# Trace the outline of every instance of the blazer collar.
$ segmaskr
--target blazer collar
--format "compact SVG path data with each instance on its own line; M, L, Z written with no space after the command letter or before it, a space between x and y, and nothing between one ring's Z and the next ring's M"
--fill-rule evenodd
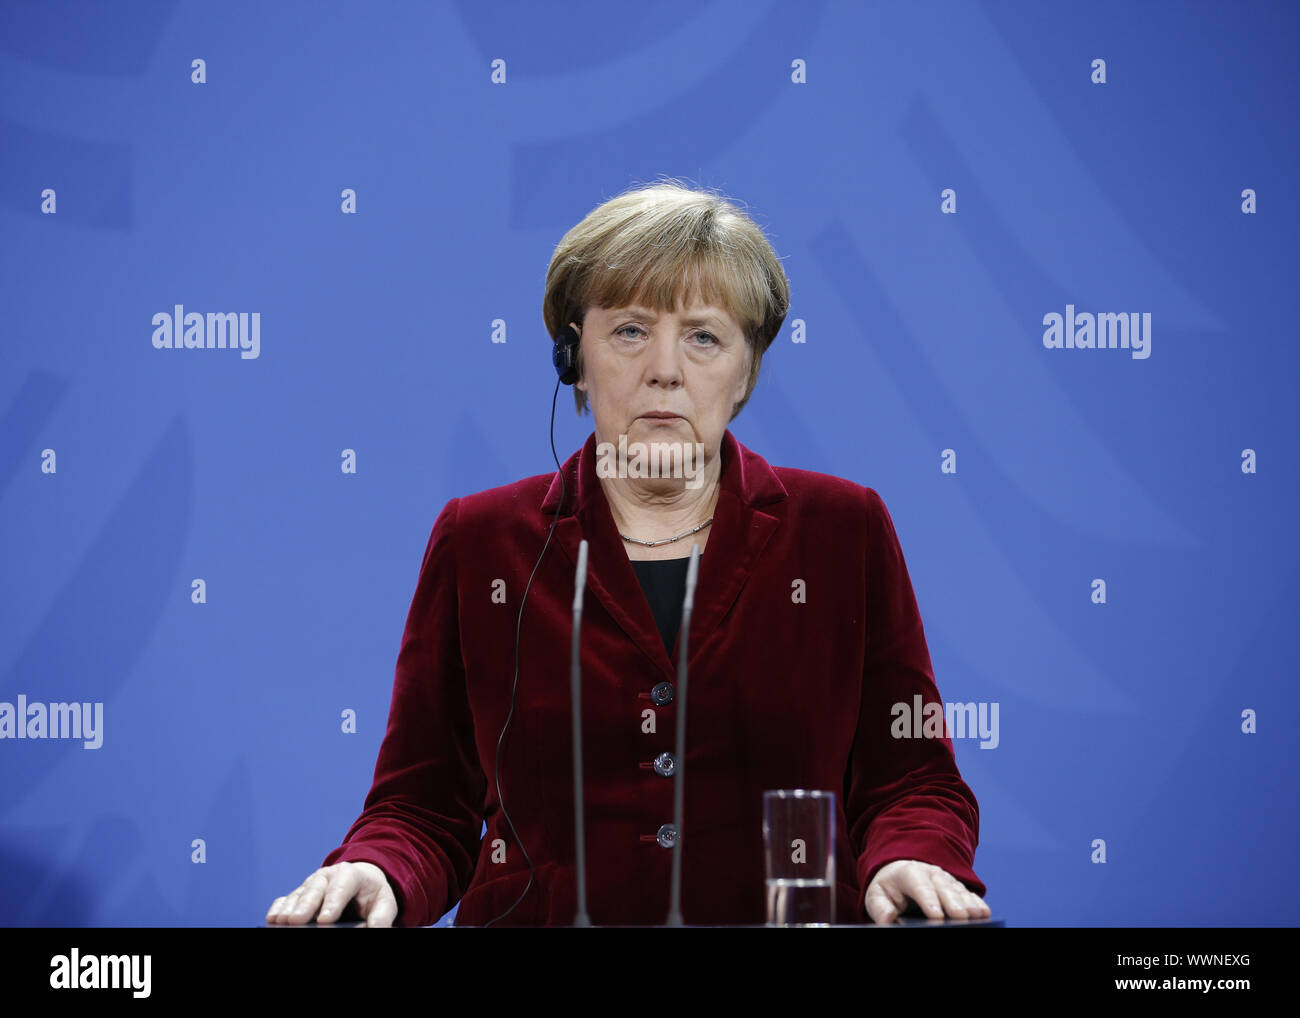
M560 472L555 475L540 508L544 514L562 513L555 524L555 539L572 564L577 564L579 542L585 537L589 543L587 588L639 649L671 679L676 673L677 643L670 659L611 513L596 468L596 437L593 431L580 451L574 453L561 468L565 486L565 506L560 507ZM781 520L760 508L785 499L786 488L768 463L760 456L743 446L728 429L722 439L720 489L705 551L701 557L690 635L689 658L692 662L705 647L730 608ZM682 539L682 554L690 553L689 539Z

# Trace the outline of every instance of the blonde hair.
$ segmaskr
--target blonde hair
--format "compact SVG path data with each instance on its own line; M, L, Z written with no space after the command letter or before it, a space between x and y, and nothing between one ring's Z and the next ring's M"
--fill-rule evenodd
M696 189L669 177L658 182L634 187L598 206L566 233L554 251L547 273L543 312L546 329L554 341L571 322L582 324L587 307L614 308L636 303L655 311L675 311L680 300L693 296L728 311L742 327L749 350L750 368L744 395L732 412L733 421L753 393L763 356L778 334L789 308L789 284L779 260L761 229L748 215L713 190ZM588 411L586 394L574 386L577 415ZM577 367L581 379L584 365L579 345Z

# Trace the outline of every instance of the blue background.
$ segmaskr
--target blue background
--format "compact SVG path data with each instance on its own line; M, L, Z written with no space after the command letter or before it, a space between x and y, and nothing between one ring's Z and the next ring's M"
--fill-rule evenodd
M360 810L384 728L399 639L432 521L448 498L554 469L546 428L555 384L540 312L546 266L557 240L593 207L634 184L674 175L730 194L767 230L792 282L792 310L734 433L771 463L839 474L877 489L892 513L910 566L943 699L1000 703L1000 746L957 740L958 761L982 808L978 871L996 914L1015 924L1295 924L1295 668L1283 645L1297 609L1295 284L1299 7L1293 3L840 3L668 0L658 3L6 3L0 14L0 700L104 701L104 744L0 740L0 920L11 925L254 925L336 845ZM151 317L179 302L189 310L261 312L261 355L153 349ZM1152 352L1044 349L1042 315L1077 310L1152 312ZM591 431L561 391L555 440L563 458ZM340 214L341 189L356 188L358 215ZM941 189L956 189L958 214L940 215ZM57 215L39 212L44 187L58 190ZM358 473L340 472L341 449L357 449ZM339 732L343 709L358 711L358 734ZM208 603L191 604L192 578L207 580ZM1107 580L1108 604L1090 603L1094 577ZM190 83L191 59L207 61L207 84ZM957 450L958 473L940 473L942 449ZM807 85L791 83L791 60L807 61ZM1258 215L1240 211L1244 188L1258 192ZM1258 735L1239 730L1246 708L1258 711ZM40 472L44 448L57 451L58 474ZM1094 837L1107 841L1106 864L1089 861ZM1244 448L1257 450L1258 474L1241 472ZM206 839L207 863L191 863L192 839ZM1107 84L1089 81L1096 57L1107 61ZM793 320L806 322L807 344L789 341Z

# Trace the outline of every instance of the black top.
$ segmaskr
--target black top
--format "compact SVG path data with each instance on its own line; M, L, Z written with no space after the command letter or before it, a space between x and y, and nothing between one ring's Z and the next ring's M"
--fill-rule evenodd
M688 570L689 556L681 558L666 560L630 560L650 607L670 657L680 627L686 575Z

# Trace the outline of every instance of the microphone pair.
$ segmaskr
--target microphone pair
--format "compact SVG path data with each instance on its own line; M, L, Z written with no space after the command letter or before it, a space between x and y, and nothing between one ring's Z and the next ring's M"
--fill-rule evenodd
M588 927L592 925L587 908L585 845L585 822L582 743L580 632L588 562L588 543L584 538L580 544L575 574L570 669L572 712L576 860L577 868L577 906L573 926ZM671 887L667 926L683 926L680 903L681 893L681 855L684 825L684 783L689 634L701 550L696 542L692 547L687 570L679 636L678 666L679 708L676 716L673 813L676 836L673 846Z
M519 675L519 655L522 618L531 584L544 557L566 501L564 471L555 448L554 435L555 406L561 384L571 384L576 377L576 356L579 334L570 326L554 346L553 359L558 378L552 400L550 442L561 485L560 500L542 548L525 587L516 624L514 670L509 709L497 743L494 768L497 799L504 819L529 866L529 880L519 896L506 911L483 924L486 929L507 916L523 901L532 885L536 869L508 815L501 785L501 750L513 715ZM575 573L570 671L574 771L575 835L578 898L574 926L592 926L586 904L586 870L580 674L580 628L588 559L588 543L584 538L579 545L579 559ZM684 787L688 649L690 625L701 551L698 542L692 545L686 580L679 637L678 676L681 703L676 717L674 780L674 823L677 833L673 848L670 900L666 926L683 926L680 906L681 884L681 845L684 822Z

